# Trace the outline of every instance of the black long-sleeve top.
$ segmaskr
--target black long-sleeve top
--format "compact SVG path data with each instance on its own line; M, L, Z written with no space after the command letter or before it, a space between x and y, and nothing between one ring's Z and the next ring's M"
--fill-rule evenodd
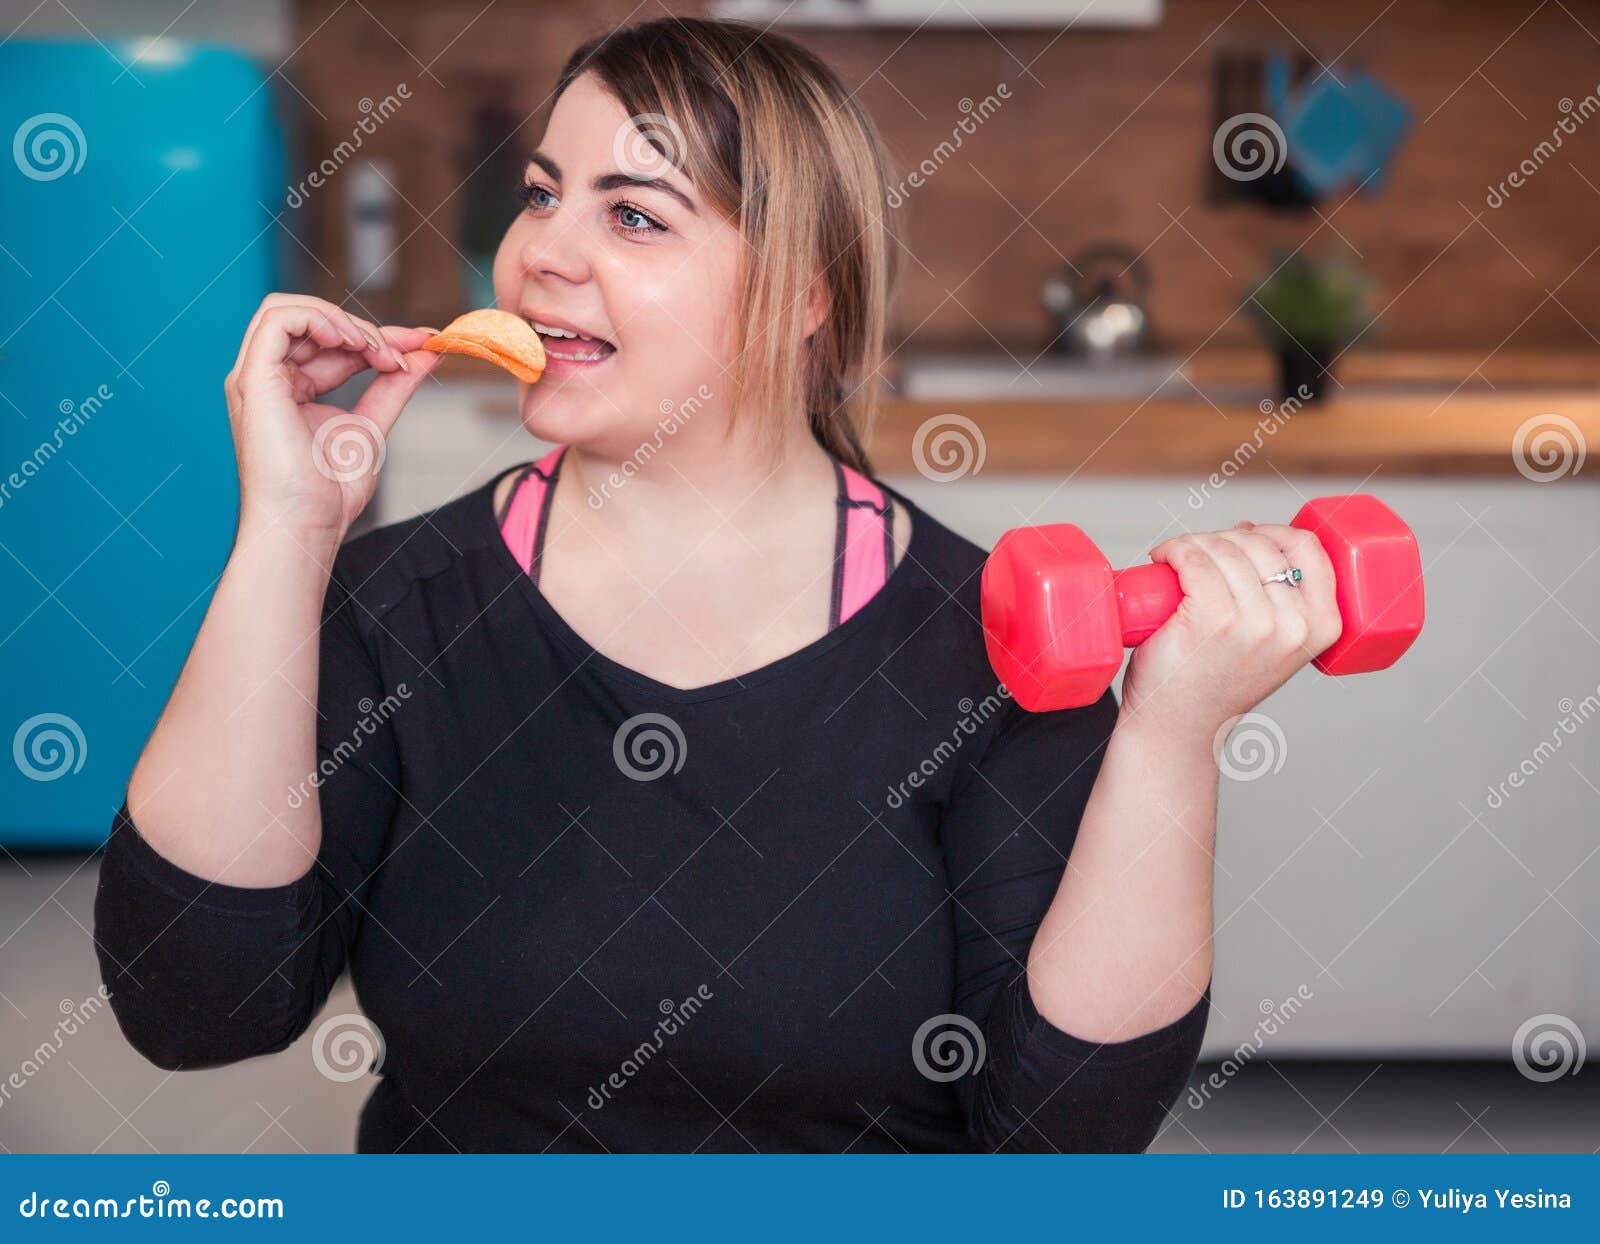
M819 640L758 670L697 689L675 689L608 659L569 626L517 564L495 524L492 481L425 515L355 537L338 551L320 633L318 764L296 796L320 799L323 836L317 863L299 880L266 889L211 883L165 859L141 836L124 803L111 824L95 905L96 954L123 1033L161 1068L203 1068L282 1050L310 1028L345 968L382 1050L356 1136L359 1151L1141 1151L1152 1140L1197 1060L1211 995L1161 1030L1104 1045L1062 1031L1037 1012L1024 973L1030 943L1057 889L1118 708L1111 691L1086 708L1029 715L1005 696L984 658L977 591L984 552L890 489L913 516L911 546L869 603ZM244 840L264 828L266 813L242 805L214 831Z

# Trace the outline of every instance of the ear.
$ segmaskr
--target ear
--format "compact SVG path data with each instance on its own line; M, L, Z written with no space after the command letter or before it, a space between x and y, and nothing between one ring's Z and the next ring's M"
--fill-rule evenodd
M824 321L830 308L829 293L825 277L817 277L810 285L804 335L808 339L814 334Z

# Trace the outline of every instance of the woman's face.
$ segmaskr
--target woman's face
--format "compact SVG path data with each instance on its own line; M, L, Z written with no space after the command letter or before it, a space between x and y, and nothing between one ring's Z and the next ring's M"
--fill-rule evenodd
M584 444L625 457L658 435L658 423L691 399L695 425L718 422L732 367L731 327L743 241L735 227L711 207L672 162L649 147L620 103L586 72L561 95L524 176L527 205L508 229L495 258L493 277L497 305L543 326L573 328L600 343L543 333L548 365L540 381L522 389L522 421L535 436L557 444ZM683 150L676 128L658 117L652 127L671 153ZM557 356L599 354L595 360Z

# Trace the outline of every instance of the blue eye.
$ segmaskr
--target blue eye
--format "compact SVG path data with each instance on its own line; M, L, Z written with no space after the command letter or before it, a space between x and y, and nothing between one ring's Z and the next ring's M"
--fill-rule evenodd
M609 205L611 210L617 214L619 227L626 233L666 232L666 228L653 218L625 200L618 200Z
M631 203L624 200L617 200L608 204L607 208L616 218L618 229L625 234L663 233L668 231L664 225ZM536 183L522 181L516 191L517 200L528 210L542 212L558 205L557 195L547 187Z
M541 201L535 202L536 197L541 195L548 196L553 200L553 195L545 186L527 182L521 182L518 187L516 194L517 200L526 207L535 208L543 208L553 205L549 202Z

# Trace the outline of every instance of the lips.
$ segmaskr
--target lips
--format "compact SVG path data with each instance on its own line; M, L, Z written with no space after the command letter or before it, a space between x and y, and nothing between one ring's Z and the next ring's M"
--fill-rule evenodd
M549 358L572 362L589 363L602 361L616 352L617 347L610 341L599 335L546 312L525 311L524 316L539 336Z

